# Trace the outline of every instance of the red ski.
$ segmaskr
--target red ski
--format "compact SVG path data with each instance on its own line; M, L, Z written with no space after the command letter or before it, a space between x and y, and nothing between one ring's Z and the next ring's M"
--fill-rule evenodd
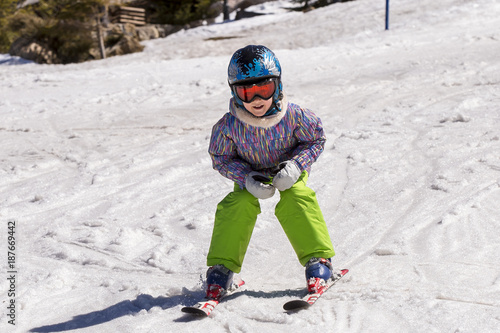
M316 292L309 293L301 299L292 300L285 303L283 307L286 311L300 310L301 309L307 308L314 304L326 291L346 274L348 273L349 269L342 269L339 273L334 273L324 286Z
M196 305L183 307L181 310L183 312L201 316L207 317L211 314L214 309L223 299L237 291L246 283L240 279L235 279L232 286L227 292L217 299L206 299L195 304Z

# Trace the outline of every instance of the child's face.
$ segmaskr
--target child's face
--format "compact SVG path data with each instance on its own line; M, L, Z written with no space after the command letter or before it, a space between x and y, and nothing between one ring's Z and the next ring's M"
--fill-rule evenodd
M270 108L272 104L272 97L266 100L263 99L259 97L256 97L252 102L248 103L243 102L245 109L255 116L260 117L264 115Z

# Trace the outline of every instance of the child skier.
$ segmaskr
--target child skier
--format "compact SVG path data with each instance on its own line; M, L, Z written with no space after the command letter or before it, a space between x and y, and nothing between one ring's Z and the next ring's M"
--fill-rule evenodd
M320 119L310 111L287 101L281 80L281 66L274 53L263 45L249 45L234 52L228 67L228 81L232 94L229 110L213 127L209 149L214 169L235 183L233 192L229 193L217 206L212 237L207 260L208 269L207 274L207 299L219 299L231 285L234 273L239 273L260 208L259 199L270 199L278 189L281 199L275 209L275 213L290 242L301 264L306 267L306 278L309 292L315 291L329 279L332 273L331 259L335 254L324 219L313 190L305 186L311 166L322 152L326 140Z

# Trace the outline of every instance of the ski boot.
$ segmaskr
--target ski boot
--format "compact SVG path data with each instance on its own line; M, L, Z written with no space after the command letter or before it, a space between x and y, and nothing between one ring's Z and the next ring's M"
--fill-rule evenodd
M218 300L225 294L232 284L233 280L233 272L222 265L216 265L211 267L207 271L207 285L206 298L209 299Z
M308 291L310 293L315 293L325 286L327 281L331 278L333 272L333 268L331 263L331 259L317 258L313 257L307 262L305 271L307 283Z

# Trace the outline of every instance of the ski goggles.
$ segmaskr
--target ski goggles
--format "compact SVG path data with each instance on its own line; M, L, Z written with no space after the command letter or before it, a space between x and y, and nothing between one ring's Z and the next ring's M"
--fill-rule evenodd
M232 89L236 96L246 103L250 103L257 97L267 100L273 96L276 90L277 86L277 78L270 78L253 84L233 85Z

